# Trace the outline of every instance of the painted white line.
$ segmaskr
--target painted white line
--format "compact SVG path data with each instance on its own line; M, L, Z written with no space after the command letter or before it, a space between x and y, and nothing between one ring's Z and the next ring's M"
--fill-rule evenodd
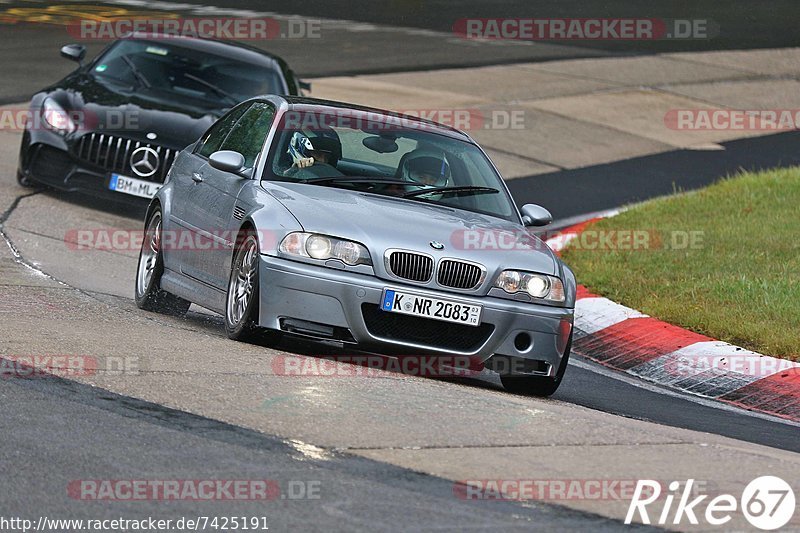
M570 241L577 237L578 233L574 231L566 231L548 239L544 242L555 252L559 252L563 250Z
M631 318L643 318L649 316L640 312L616 303L606 298L599 297L595 298L587 298L581 299L576 302L575 313L575 328L579 330L585 335L592 334L624 321Z
M574 216L556 220L549 225L552 230L567 230L569 227L574 226L592 219L609 218L617 215L625 211L627 208L614 208L616 209L611 209L593 212Z
M618 209L613 209L587 214L565 219L553 224L553 229L547 231L556 231L558 234L544 241L553 251L558 252L562 251L570 241L574 239L581 232L570 229L572 227L580 224L589 220L614 217L625 210L622 208Z

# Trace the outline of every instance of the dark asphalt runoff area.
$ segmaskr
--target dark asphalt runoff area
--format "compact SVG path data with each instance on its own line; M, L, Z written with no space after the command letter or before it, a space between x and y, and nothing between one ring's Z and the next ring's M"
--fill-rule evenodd
M796 22L800 11L800 5L792 0L774 0L767 2L734 0L729 2L710 0L698 0L690 2L666 2L658 0L564 0L557 2L542 0L494 0L490 1L468 0L457 2L445 0L391 0L387 2L311 0L292 4L289 10L281 0L228 0L224 7L297 14L301 16L350 20L377 24L418 28L442 32L452 32L455 21L465 18L644 18L672 20L698 19L712 21L719 29L712 39L635 41L604 40L586 41L570 44L574 56L587 55L594 49L631 54L645 53L733 49L774 48L797 46ZM212 3L204 0L189 0L185 3L202 5Z
M330 19L341 23L320 26L319 38L283 39L249 42L284 57L301 76L312 77L409 71L581 58L675 52L788 47L800 44L795 24L800 17L800 4L791 0L717 2L713 0L674 3L651 0L632 2L628 0L583 1L571 0L560 2L505 0L486 2L478 0L455 1L391 0L384 2L314 0L290 4L274 0L233 0L219 4L220 8L280 14L302 20ZM619 40L571 40L479 43L454 35L453 26L457 20L467 18L647 18L669 20L708 20L719 32L709 39ZM58 47L76 39L64 25L19 22L0 26L4 53L0 57L0 71L5 75L0 90L0 104L24 100L37 90L69 72L72 66L58 56ZM41 2L14 0L0 4L0 13L15 9L30 10L29 17L36 18L49 6ZM121 2L115 3L93 3L97 10L102 6L143 10L158 2ZM91 56L101 50L108 42L85 41ZM179 3L183 6L207 6L214 1L191 0ZM419 30L411 33L400 29ZM187 10L174 12L186 15Z
M0 422L3 483L0 492L0 516L27 518L36 522L39 517L81 519L195 519L199 516L261 518L271 531L462 531L467 530L534 531L572 530L613 531L620 527L616 521L558 506L531 502L461 500L454 497L453 482L345 454L314 460L292 448L287 442L249 430L57 378L35 378L26 380L0 380L0 402L7 407ZM100 480L148 479L152 480L264 480L280 488L264 500L193 501L173 500L101 501L67 489L92 477L93 471Z

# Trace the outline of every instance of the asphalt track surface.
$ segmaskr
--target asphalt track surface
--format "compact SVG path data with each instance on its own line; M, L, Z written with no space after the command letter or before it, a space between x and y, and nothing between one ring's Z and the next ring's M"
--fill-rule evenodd
M3 417L4 434L0 454L9 461L2 465L4 493L0 507L1 516L101 519L154 517L177 520L182 517L213 516L265 517L270 529L282 531L388 531L471 530L532 531L572 530L613 531L619 526L612 520L551 505L492 501L476 502L454 499L452 482L369 460L340 454L322 461L311 461L284 441L260 433L57 378L45 378L13 382L0 381L0 397L4 405L15 405ZM145 501L114 503L82 501L51 490L53 486L65 487L73 480L86 479L87 465L111 479L142 479L146 470L158 473L160 479L197 479L200 471L208 479L291 479L294 489L283 483L280 495L267 502L234 501L230 502Z
M195 0L180 2L181 10L170 9L175 2L113 0L96 6L154 13L172 12L184 16L196 16L200 13L226 17L226 10L247 10L268 16L274 13L297 21L322 20L318 38L282 39L250 43L283 56L300 75L310 77L395 72L606 56L669 52L788 47L800 44L795 25L800 15L800 4L791 0L717 2L713 0L674 3L649 0L634 3L626 0L594 1L571 0L560 2L506 0L453 2L448 0L391 0L384 2L314 0L286 5L284 1L234 0L209 9L210 2ZM476 42L453 35L454 20L470 18L504 18L625 18L698 19L715 21L720 33L709 39L634 41L602 40L518 42L510 41ZM76 40L64 26L22 22L1 27L5 54L0 55L0 72L4 72L4 82L0 87L0 104L23 101L35 91L71 71L69 63L59 58L57 51L62 44ZM7 0L0 3L0 10L28 10L27 17L36 20L51 4L29 1ZM107 42L87 41L90 56L102 49ZM79 11L74 4L64 3L73 11Z
M293 4L289 10L281 0L233 0L225 3L225 7L279 12L296 14L301 16L351 20L377 24L418 28L441 32L451 32L455 21L464 18L616 18L705 19L716 23L720 32L710 39L621 42L608 40L584 41L569 44L575 57L595 49L626 53L668 52L731 49L772 48L796 46L798 38L794 31L800 6L791 0L778 0L767 3L743 1L720 2L712 0L685 2L606 0L601 1L569 0L554 2L539 0L523 2L516 0L469 0L458 2L443 0L391 0L387 2L310 0ZM190 4L209 4L200 0L188 0Z
M486 529L513 530L615 530L620 523L556 505L506 502L463 503L452 497L452 482L343 453L325 462L310 461L280 439L254 431L54 377L50 379L0 381L0 401L6 408L0 424L0 469L4 479L0 493L0 515L68 516L73 518L157 514L163 517L220 513L210 504L146 502L108 506L73 501L49 489L97 470L106 478L134 478L146 469L166 478L192 478L199 472L226 478L253 477L320 480L326 488L324 504L281 500L265 510L275 529L376 530ZM483 64L682 49L743 48L796 45L796 2L774 2L765 7L720 10L711 2L693 2L688 15L715 19L725 31L712 43L638 43L635 48L601 43L578 46L499 46L477 53L465 53L464 43L447 43L445 37L432 37L431 57L407 58L382 40L382 32L370 33L346 52L321 59L296 43L280 43L288 59L296 59L300 73L311 76ZM679 151L580 169L516 179L509 183L519 203L535 200L549 207L559 219L614 207L681 189L698 188L740 168L766 168L800 163L797 147L798 134L790 133L725 143L726 151ZM720 435L799 453L798 427L670 393L602 369L577 356L554 400L630 418ZM542 10L536 3L506 2L390 2L390 9L379 9L375 3L336 3L311 1L292 5L291 13L448 32L454 19L470 16L529 16ZM0 86L0 102L17 102L69 70L70 65L57 56L57 47L65 42L64 35L34 25L4 30L0 39L10 50L28 50L27 54L7 53L0 59L0 69L10 75ZM623 2L547 4L548 16L631 16ZM138 219L141 213L74 196L42 193L66 210L89 208ZM491 377L455 382L453 388L499 390L498 380ZM679 18L656 3L639 3L633 15ZM281 3L230 2L226 6L280 12ZM225 514L259 514L249 502L225 507ZM376 60L360 64L364 45ZM303 345L287 348L303 354Z

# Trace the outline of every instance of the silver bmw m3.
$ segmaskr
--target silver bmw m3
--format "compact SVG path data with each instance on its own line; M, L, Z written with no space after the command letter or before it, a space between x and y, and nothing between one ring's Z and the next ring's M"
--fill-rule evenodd
M573 273L531 230L552 222L549 211L533 203L517 209L500 175L482 149L464 132L436 123L396 113L335 102L297 97L263 96L243 102L219 119L199 140L181 152L148 209L135 286L137 306L146 310L182 314L194 303L223 315L230 339L275 342L284 335L309 337L387 354L463 357L500 373L504 386L513 392L546 396L555 392L565 373L571 345L576 285Z

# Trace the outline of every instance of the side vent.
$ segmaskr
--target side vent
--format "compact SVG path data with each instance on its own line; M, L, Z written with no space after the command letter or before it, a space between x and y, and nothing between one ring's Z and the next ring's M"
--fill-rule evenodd
M233 217L237 220L242 221L245 215L245 209L238 205L237 204L234 208L233 213Z

